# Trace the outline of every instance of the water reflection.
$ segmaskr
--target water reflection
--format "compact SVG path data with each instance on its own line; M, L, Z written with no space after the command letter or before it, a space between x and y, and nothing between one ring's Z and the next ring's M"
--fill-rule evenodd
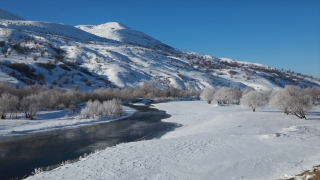
M131 117L123 120L116 121L75 128L60 130L55 130L47 132L41 132L18 136L12 137L0 137L0 179L22 178L23 176L28 175L37 167L44 167L56 164L69 159L73 159L77 158L81 155L115 145L119 143L134 141L141 139L148 139L161 136L164 131L168 131L176 127L177 125L170 123L161 122L161 119L171 117L163 111L146 106L131 106L139 111Z

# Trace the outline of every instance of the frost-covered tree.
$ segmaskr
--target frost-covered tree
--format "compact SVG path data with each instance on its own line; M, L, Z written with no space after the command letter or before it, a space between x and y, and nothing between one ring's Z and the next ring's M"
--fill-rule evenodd
M244 91L243 89L243 94L241 95L243 95L251 91L254 91L254 89L250 87L247 87Z
M313 106L312 103L312 98L308 93L307 95L306 91L297 86L285 86L284 91L285 94L288 99L287 101L289 109L290 112L295 115L299 118L302 119L306 119L305 112L311 110Z
M189 82L186 84L186 93L185 93L187 97L189 97L197 93L197 92L193 85Z
M242 91L238 89L225 87L218 87L214 95L214 99L216 100L218 104L239 104L240 99L242 95Z
M97 100L94 101L90 100L86 103L86 107L81 111L81 115L87 117L91 118L100 117L102 115L101 108L98 106L101 106L101 103Z
M31 95L30 95L23 98L21 102L21 109L24 113L26 118L30 118L32 121L35 118L36 114L40 109L42 106L41 101L41 97L35 94Z
M268 102L268 98L263 93L255 91L250 91L245 94L244 94L240 100L240 104L246 107L252 108L252 109L254 113L257 108L265 106Z
M104 113L103 114L103 115L111 117L115 117L123 115L123 110L121 104L121 100L117 99L112 99L114 100L105 101L103 102L102 107Z
M309 88L311 87L306 88L305 91L305 92L311 96L312 98L313 105L314 104L320 104L320 88L318 87L312 86L314 87Z
M280 110L287 115L289 114L289 108L288 103L287 101L291 98L288 98L286 93L284 91L280 90L281 91L275 91L271 93L270 98L269 104L273 107Z
M10 113L10 117L13 117L13 114L17 113L19 105L19 101L18 97L6 92L5 92L1 94L0 99L0 115L1 119L5 119L8 113Z
M210 87L207 87L201 92L200 97L201 99L207 101L209 105L210 103L211 105L212 98L213 100L214 92L214 88Z
M306 119L306 117L305 112L306 112L312 109L313 105L312 103L312 99L310 95L301 93L301 94L298 98L294 98L289 102L291 102L289 107L290 107L291 112L296 116L301 119Z
M301 119L306 119L305 113L313 108L313 100L312 96L309 95L306 89L301 89L301 88L297 86L293 86L289 85L290 86L284 86L286 87L282 90L271 96L271 98L270 102L272 106L281 110L285 113L288 114L292 114L296 116Z

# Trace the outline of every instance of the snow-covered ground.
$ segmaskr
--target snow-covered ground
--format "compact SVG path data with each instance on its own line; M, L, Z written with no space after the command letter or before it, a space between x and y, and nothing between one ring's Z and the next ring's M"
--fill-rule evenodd
M70 112L70 110L45 111L39 112L35 120L27 120L23 118L23 114L19 114L18 119L10 119L0 120L0 136L6 136L19 135L32 132L39 131L50 130L58 128L65 128L78 126L83 125L89 125L89 124L105 122L110 121L122 119L133 115L137 111L133 109L125 106L124 105L125 116L120 117L111 119L102 118L98 119L87 119L81 118L78 114Z
M267 108L258 110L254 113L249 109L245 109L240 106L225 106L209 105L202 101L191 101L189 102L175 102L156 104L156 108L166 111L173 116L163 121L184 124L182 127L166 134L158 139L121 144L96 153L78 162L60 167L51 171L38 174L26 179L136 179L263 179L275 179L282 178L297 174L302 171L320 163L320 106L316 107L313 111L307 114L308 120L301 120L293 116L288 116L278 111Z

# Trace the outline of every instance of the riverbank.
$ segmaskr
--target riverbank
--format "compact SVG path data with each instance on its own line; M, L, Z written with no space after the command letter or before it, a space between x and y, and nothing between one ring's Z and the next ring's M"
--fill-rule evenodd
M175 102L155 104L155 108L166 111L173 116L163 121L183 124L184 126L164 135L159 139L121 144L96 153L76 163L66 165L50 171L41 173L27 179L277 179L297 174L303 169L310 168L314 165L320 164L320 108L316 107L313 111L307 114L308 120L301 120L293 116L288 116L278 111L271 109L258 110L255 114L249 109L245 109L240 106L225 106L209 105L202 101L191 101L187 102Z
M37 115L35 120L31 120L23 118L23 114L18 114L18 119L10 119L0 120L0 136L6 136L21 135L34 132L65 128L80 126L85 125L89 125L95 123L102 123L110 121L118 120L126 118L132 116L136 111L136 110L126 106L122 106L126 115L110 119L105 118L93 119L81 118L77 112L73 112L70 110L43 111L40 111Z
M9 136L4 136L0 137L0 175L1 179L22 179L22 177L28 177L36 168L47 171L72 162L76 162L94 152L114 146L118 144L161 137L164 133L179 127L177 124L163 122L160 120L170 117L165 111L158 110L149 106L144 106L128 105L137 111L131 116L120 120L110 121L105 121L83 125L64 127L66 128L58 128L50 130L37 131L21 135Z

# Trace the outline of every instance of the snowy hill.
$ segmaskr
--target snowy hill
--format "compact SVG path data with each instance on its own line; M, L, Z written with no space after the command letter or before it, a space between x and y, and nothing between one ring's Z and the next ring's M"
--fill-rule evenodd
M241 62L226 58L218 58L208 55L203 55L173 48L143 33L132 29L119 23L113 22L96 26L82 25L75 27L63 24L25 20L5 10L0 10L0 17L5 19L0 19L0 81L21 85L37 84L65 88L71 88L77 85L82 90L92 90L101 87L121 87L136 86L142 82L149 81L156 81L164 87L170 85L181 88L189 86L199 89L209 86L224 86L240 88L250 87L259 90L267 90L281 88L287 84L298 85L303 87L312 86L320 86L319 79L290 71L280 70L256 63Z
M106 38L111 39L129 44L134 45L151 48L163 49L164 50L172 51L175 50L171 47L147 35L142 32L134 30L124 25L117 22L110 22L96 26L90 25L83 25L75 26L78 28L98 36Z

